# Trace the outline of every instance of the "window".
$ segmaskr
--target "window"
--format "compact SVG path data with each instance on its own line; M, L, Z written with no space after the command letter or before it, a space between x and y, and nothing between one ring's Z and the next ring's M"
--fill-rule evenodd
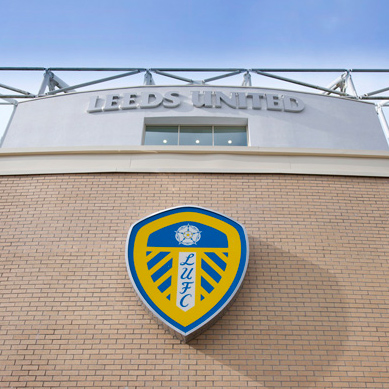
M180 126L147 126L145 132L144 145L173 145L206 146L247 146L247 132L246 127L238 126Z
M178 130L177 126L166 126L156 127L147 127L146 130L144 144L147 145L178 145Z

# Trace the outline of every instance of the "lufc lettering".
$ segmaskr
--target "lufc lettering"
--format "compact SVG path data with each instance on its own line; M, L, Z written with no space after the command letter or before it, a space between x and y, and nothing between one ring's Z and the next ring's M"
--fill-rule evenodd
M191 94L190 104L197 108L221 108L225 106L235 109L245 109L279 111L295 113L302 112L305 106L302 100L293 96L265 93L243 92L232 92L228 95L222 92L216 91L192 91ZM126 93L122 94L109 94L104 97L96 96L91 97L87 112L90 113L137 109L148 109L161 107L168 108L177 108L184 101L186 104L188 99L177 92L170 91L163 94L156 92Z
M191 308L195 305L195 296L196 264L196 252L187 253L189 252L180 252L179 255L178 278L177 281L177 296L176 303L177 307L185 311L189 310Z

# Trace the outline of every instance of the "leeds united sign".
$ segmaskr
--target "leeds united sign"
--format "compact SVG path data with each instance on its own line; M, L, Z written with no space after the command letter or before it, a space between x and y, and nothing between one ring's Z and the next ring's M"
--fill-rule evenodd
M126 93L120 94L109 94L104 96L96 95L92 96L87 111L89 113L123 110L144 109L156 108L161 106L167 108L175 108L184 103L189 104L197 108L222 108L222 106L227 106L234 109L244 109L280 111L296 113L303 111L305 105L301 99L293 96L268 93L244 92L232 92L228 94L218 91L191 91L191 99L183 101L183 96L179 93L175 91L169 91L163 94L156 92Z

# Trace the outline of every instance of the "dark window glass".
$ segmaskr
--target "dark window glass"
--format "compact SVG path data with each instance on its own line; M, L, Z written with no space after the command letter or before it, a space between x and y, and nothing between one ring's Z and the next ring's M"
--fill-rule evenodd
M194 127L186 126L180 126L179 145L189 145L208 146L212 146L212 126L198 126Z
M247 146L247 135L245 127L234 127L222 126L218 126L214 128L214 146Z
M178 126L147 126L145 134L144 145L178 145Z
M144 145L178 145L201 146L247 146L247 132L246 127L218 126L147 126L145 132Z

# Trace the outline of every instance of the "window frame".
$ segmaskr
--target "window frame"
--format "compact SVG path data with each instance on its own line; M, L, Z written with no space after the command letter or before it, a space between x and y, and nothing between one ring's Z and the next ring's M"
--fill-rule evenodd
M199 125L177 124L160 124L162 125L154 124L146 124L144 128L144 133L142 145L151 146L164 146L163 144L157 145L145 145L147 129L150 128L176 127L177 127L177 144L171 145L165 145L168 146L177 146L186 147L190 146L197 147L249 147L249 138L248 129L247 125L222 125L208 124L210 125L204 124ZM246 141L246 145L235 146L215 145L215 128L219 127L223 127L237 128L245 129ZM201 128L210 127L212 136L212 145L180 145L180 141L181 127L190 128L190 127L195 128Z

